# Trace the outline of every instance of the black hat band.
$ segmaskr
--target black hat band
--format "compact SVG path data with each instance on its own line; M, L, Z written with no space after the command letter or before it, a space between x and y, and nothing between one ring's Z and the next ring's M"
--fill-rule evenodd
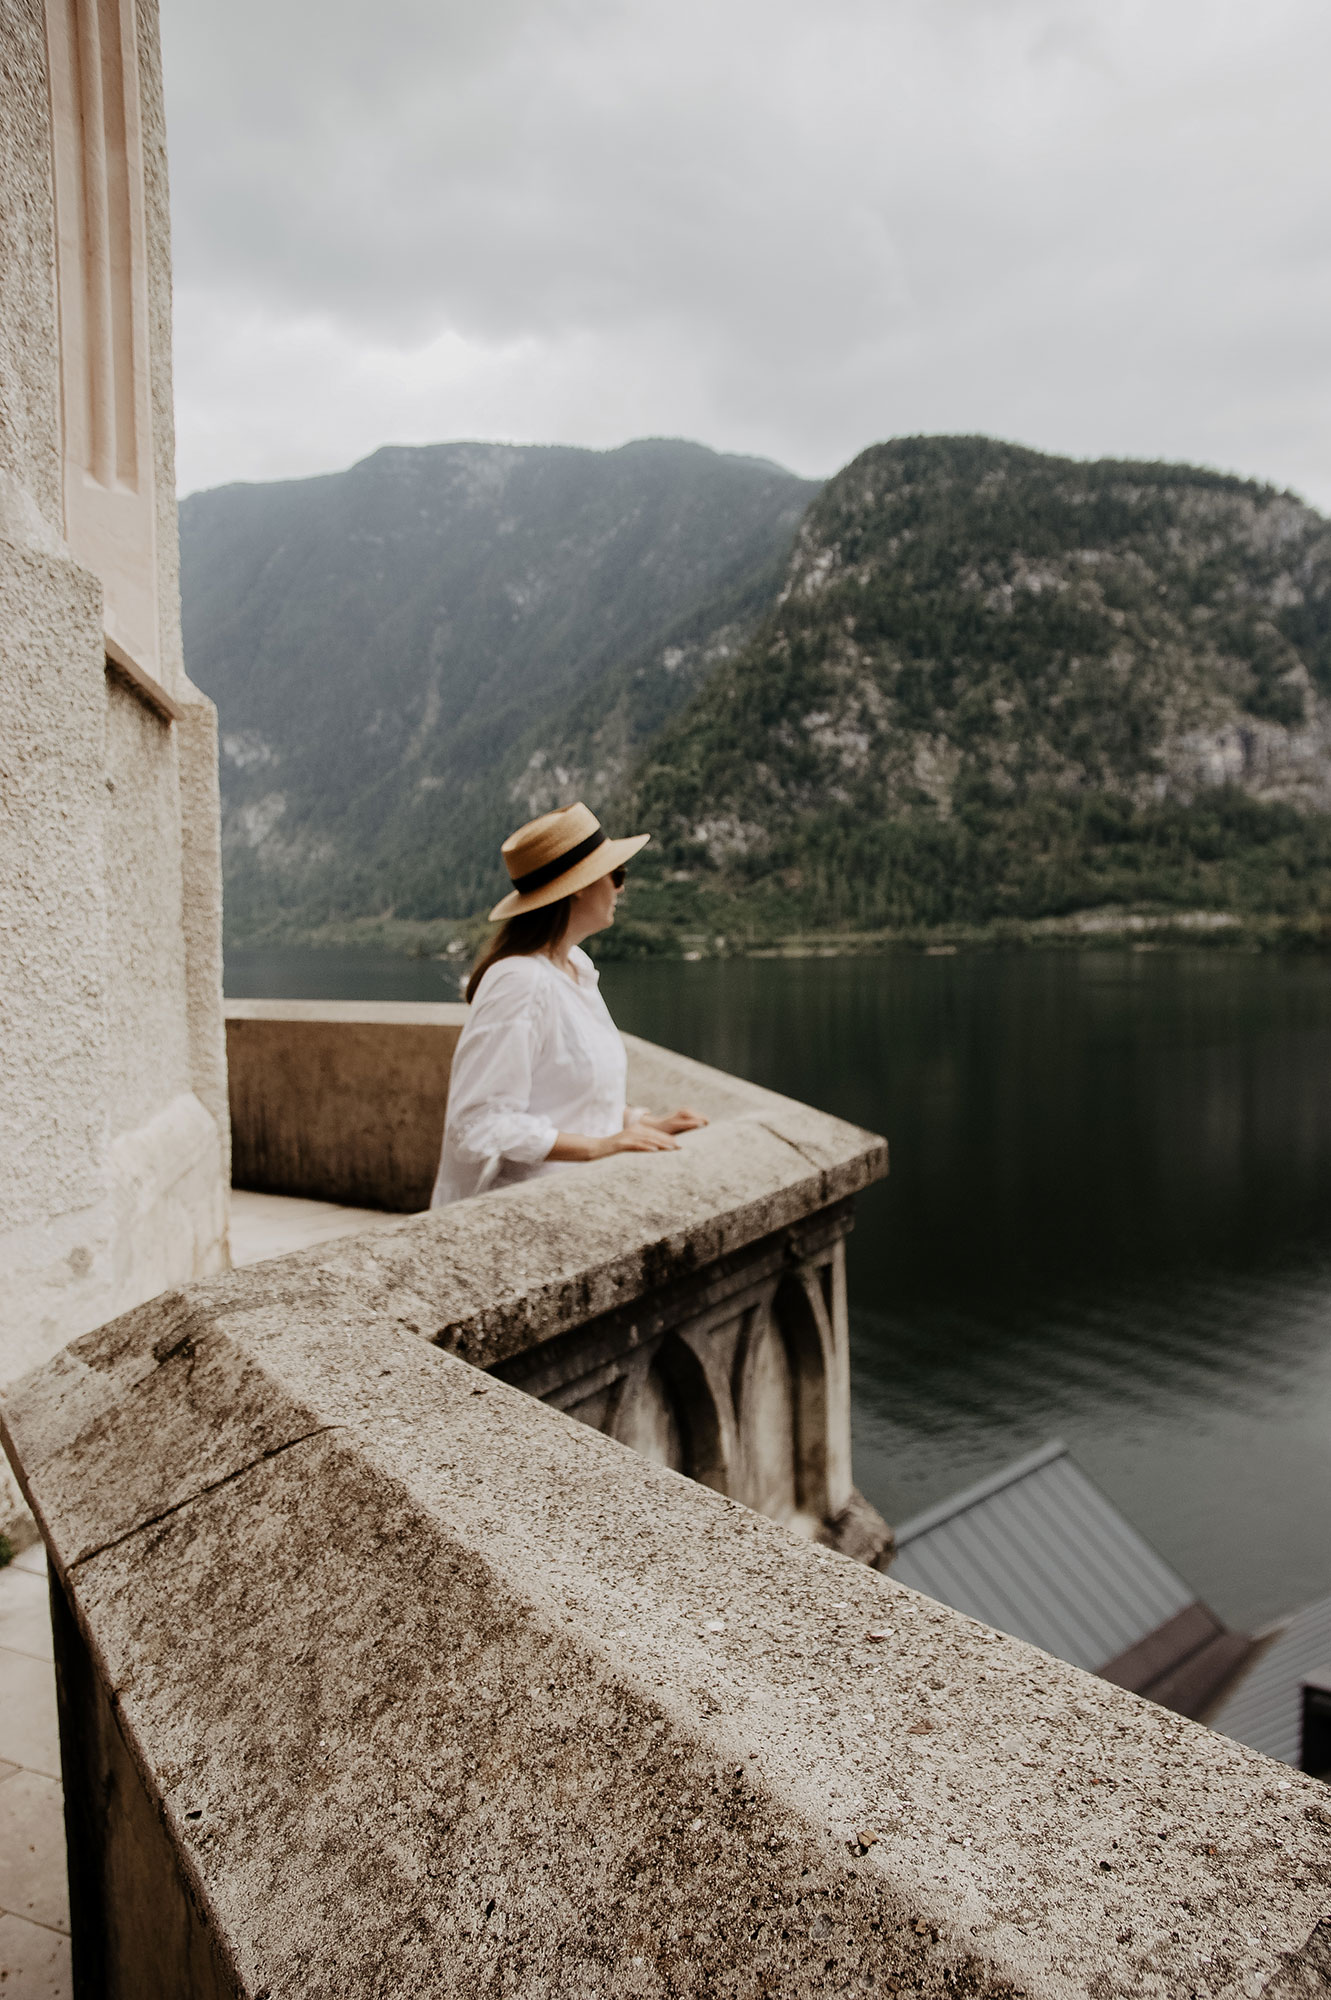
M525 895L544 887L574 867L604 844L607 838L604 830L598 827L595 832L554 860L513 879L513 890L519 894Z

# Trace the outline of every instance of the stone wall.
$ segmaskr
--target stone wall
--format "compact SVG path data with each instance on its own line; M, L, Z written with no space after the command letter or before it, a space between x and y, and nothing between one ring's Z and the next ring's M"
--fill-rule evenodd
M778 1102L665 1156L612 1160L168 1294L74 1344L17 1387L3 1420L50 1551L57 1598L66 1773L76 1832L75 1966L80 1992L146 1996L689 1995L985 1994L996 2000L1232 2000L1325 1991L1331 1821L1323 1788L1201 1728L956 1615L495 1379L524 1355L682 1287L844 1200L873 1163L862 1136Z
M460 1004L229 1001L225 1009L234 1186L401 1213L417 1212L428 1206L439 1158L452 1056L467 1010Z
M0 1388L68 1339L168 1285L226 1264L227 1141L220 980L220 883L213 709L183 675L176 580L165 163L155 7L121 0L14 1L0 18L0 712L0 948ZM66 254L82 255L69 176L90 187L116 136L97 138L95 108L115 119L117 92L124 98L130 178L125 238L112 258L131 303L103 327L112 376L127 337L135 409L133 465L125 443L109 486L79 454L77 416L92 388L86 345L71 339L71 315L87 288ZM126 502L143 531L128 543L97 536L88 524ZM16 1491L0 1468L0 1532L15 1525Z

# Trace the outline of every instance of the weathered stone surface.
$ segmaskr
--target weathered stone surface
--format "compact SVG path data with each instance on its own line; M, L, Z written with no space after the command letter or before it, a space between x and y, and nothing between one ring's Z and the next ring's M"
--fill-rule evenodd
M852 1222L851 1203L845 1200L611 1312L508 1358L495 1372L507 1380L648 1456L856 1558L887 1568L894 1545L889 1526L853 1488L844 1238Z
M156 1791L137 1768L95 1653L82 1642L64 1589L53 1578L50 1605L61 1700L65 1854L70 1898L73 1989L76 2000L234 2000L245 1991L160 1811Z
M6 940L0 1014L0 1389L68 1339L170 1284L226 1264L226 1133L220 969L220 885L212 708L184 677L179 628L170 364L170 283L163 120L155 0L104 6L99 34L136 58L104 71L108 130L124 140L111 160L82 111L69 62L78 11L18 0L0 13L0 676L0 931ZM73 267L93 240L78 224L78 190L105 184L108 193L122 281L137 303L101 327L135 407L114 477L77 453L93 382L77 304L84 288ZM180 715L172 726L106 673L107 642L132 597L136 638ZM14 1490L0 1465L0 1529L15 1533ZM56 220L55 185L76 199ZM120 533L129 509L137 532Z
M225 1005L234 1184L243 1188L407 1213L427 1208L438 1164L452 1055L467 1012L462 1004L233 1001Z
M976 1625L638 1456L425 1343L399 1310L404 1271L373 1295L367 1268L312 1257L257 1268L148 1305L77 1343L18 1388L6 1411L13 1444L86 1649L207 1934L209 1964L234 1966L237 1990L256 1995L1021 1993L1054 1996L1249 1996L1299 1963L1331 1890L1331 1822L1322 1788L1202 1729ZM394 1233L424 1251L435 1219ZM525 1213L501 1194L490 1212Z
M1287 1957L1279 1974L1264 1989L1264 2000L1308 2000L1331 1992L1331 1918L1323 1918L1301 1949Z
M391 1292L412 1329L485 1367L706 1266L857 1191L887 1171L885 1141L804 1105L628 1036L629 1085L634 1101L693 1104L713 1120L705 1130L685 1135L677 1153L616 1157L482 1195L390 1228L282 1259L277 1283L318 1269L332 1285L363 1285L369 1297Z

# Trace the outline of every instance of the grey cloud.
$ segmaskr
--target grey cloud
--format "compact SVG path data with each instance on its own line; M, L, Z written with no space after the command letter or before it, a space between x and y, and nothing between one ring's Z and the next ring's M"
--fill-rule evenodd
M187 481L334 465L389 436L533 435L602 443L668 429L825 471L877 436L914 429L984 429L1055 449L1201 458L1289 482L1331 502L1331 369L1324 340L1331 276L1321 83L1331 52L1331 19L1315 0L1275 0L1260 11L1225 0L705 0L488 0L485 6L383 0L377 9L167 0L164 12L179 295L182 463Z

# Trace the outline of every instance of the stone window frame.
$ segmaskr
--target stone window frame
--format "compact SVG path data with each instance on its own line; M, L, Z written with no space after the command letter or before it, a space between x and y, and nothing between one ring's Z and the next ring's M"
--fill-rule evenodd
M143 134L135 0L45 0L56 246L55 271L59 335L61 448L65 538L74 560L97 576L103 585L107 668L168 724L179 715L178 705L160 684L155 491Z

